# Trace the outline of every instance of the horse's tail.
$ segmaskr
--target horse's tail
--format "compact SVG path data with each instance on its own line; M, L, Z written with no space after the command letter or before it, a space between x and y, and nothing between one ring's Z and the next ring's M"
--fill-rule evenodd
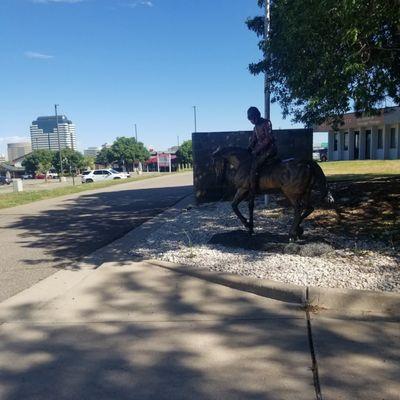
M320 194L319 201L326 201L331 204L334 204L334 199L331 192L330 192L324 172L316 161L313 160L308 162L312 173L313 180L312 187L319 191Z

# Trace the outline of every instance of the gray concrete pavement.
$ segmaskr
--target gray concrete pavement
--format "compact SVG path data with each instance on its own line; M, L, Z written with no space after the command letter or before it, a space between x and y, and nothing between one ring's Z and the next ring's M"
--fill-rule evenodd
M37 282L61 268L67 268L76 261L122 236L145 221L161 212L192 192L192 173L170 175L134 182L33 203L21 206L0 210L0 301L7 298Z
M314 315L312 319L313 333L319 372L319 377L324 400L373 399L396 400L400 399L400 323L376 319L367 320L336 318L327 318L323 316Z
M383 319L343 317L331 317L313 314L311 319L312 335L319 374L320 398L316 394L312 371L312 359L305 312L296 305L266 298L144 262L124 260L106 263L96 269L61 270L30 288L0 303L0 396L2 400L33 399L37 400L108 399L118 400L131 399L195 399L342 400L398 400L400 391L400 357L399 324Z
M41 400L58 399L141 399L280 399L310 400L314 398L314 392L304 313L290 305L232 289L142 263L115 262L106 264L95 270L62 271L0 305L0 395L1 400L32 399ZM73 284L66 284L72 278Z

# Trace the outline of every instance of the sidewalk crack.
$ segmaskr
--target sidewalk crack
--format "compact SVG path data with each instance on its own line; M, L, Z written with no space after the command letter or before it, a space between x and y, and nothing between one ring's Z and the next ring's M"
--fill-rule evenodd
M312 363L312 368L314 388L315 388L316 400L323 400L320 383L318 369L318 365L316 357L314 344L312 330L309 307L310 306L309 297L309 289L310 288L306 287L306 301L305 308L307 323L307 333L310 351Z

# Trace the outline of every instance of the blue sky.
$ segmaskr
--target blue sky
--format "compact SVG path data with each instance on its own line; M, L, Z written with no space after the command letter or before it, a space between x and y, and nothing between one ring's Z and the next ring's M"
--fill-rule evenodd
M176 144L178 134L181 141L189 138L193 128L193 105L197 106L198 131L240 130L252 128L246 118L246 110L250 105L263 106L263 78L250 75L247 64L260 58L256 36L245 27L246 18L260 13L255 0L0 0L0 63L1 67L0 126L0 153L5 153L5 142L28 136L30 123L38 116L53 114L54 103L60 104L60 112L67 115L76 125L79 149L99 145L120 136L132 135L137 123L139 140L160 150ZM289 120L282 120L278 105L272 107L273 128L286 128L294 126Z

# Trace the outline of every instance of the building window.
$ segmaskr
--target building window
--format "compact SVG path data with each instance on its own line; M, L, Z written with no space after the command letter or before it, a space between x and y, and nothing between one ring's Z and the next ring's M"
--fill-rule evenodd
M377 134L378 134L377 143L377 149L383 149L383 131L382 129L378 129Z
M396 128L391 128L390 131L390 148L396 148Z
M344 140L343 149L344 151L348 151L349 147L349 134L350 133L346 132L344 134Z
M334 134L334 151L337 151L338 149L338 135L339 135L336 131Z

